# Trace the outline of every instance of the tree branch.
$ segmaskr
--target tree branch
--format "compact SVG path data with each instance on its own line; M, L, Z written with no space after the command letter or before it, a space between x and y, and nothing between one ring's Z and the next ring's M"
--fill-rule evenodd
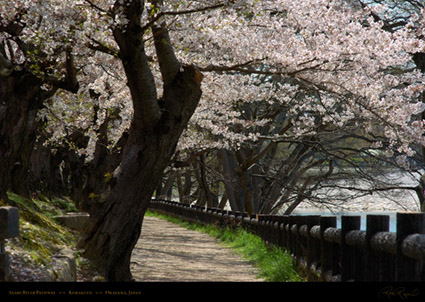
M119 11L119 5L128 21L127 25L124 29L119 27L113 28L113 35L120 49L120 58L123 64L127 79L127 83L132 97L134 112L134 121L145 127L153 127L156 122L160 119L161 115L157 99L157 95L155 81L151 70L148 63L148 59L145 52L143 40L143 32L140 25L141 16L143 12L144 3L140 0L127 0L122 3L122 1L116 1L115 6L115 10Z
M363 192L372 194L374 192L381 192L393 190L405 190L416 191L418 187L408 186L394 186L378 187L367 189L365 189L357 187L345 186L341 186L336 184L332 184L330 185L321 185L321 188L335 188L343 190L354 191Z
M172 46L167 27L165 21L158 25L154 22L151 21L151 27L154 39L154 43L158 59L158 61L163 81L165 86L169 85L174 79L178 72L180 68L180 64L175 54L174 50ZM162 4L162 0L155 0L151 2L153 6L152 10L158 9L160 4Z
M13 70L13 66L11 62L4 56L2 52L0 52L0 76L2 77L7 76L11 74Z
M120 57L120 53L118 49L115 49L109 46L107 46L101 42L91 37L87 37L94 43L87 43L86 46L90 49L97 51L116 57Z
M216 9L224 6L225 4L221 3L220 4L204 7L196 9L193 9L181 11L169 11L161 12L156 15L152 18L151 18L149 22L143 26L142 30L145 31L153 26L158 20L167 15L174 16L189 14L206 11L209 10ZM154 2L158 3L158 0Z
M108 11L95 4L93 1L89 0L85 0L85 2L86 2L93 8L101 12L106 14L110 14L110 11Z
M75 68L74 59L71 52L71 48L66 51L66 74L64 79L59 79L56 77L48 75L42 78L43 81L52 85L59 88L75 93L79 90L79 84L77 78L77 69Z

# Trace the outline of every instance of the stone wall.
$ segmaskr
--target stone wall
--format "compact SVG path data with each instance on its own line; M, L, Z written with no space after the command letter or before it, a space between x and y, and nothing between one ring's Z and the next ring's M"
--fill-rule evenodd
M84 232L85 229L90 220L90 217L88 213L80 212L78 213L69 213L65 215L56 216L55 219L58 222L62 225L73 230L75 230L79 232Z
M74 252L68 248L64 248L57 253L53 258L53 267L50 271L49 281L56 282L73 282L77 281L77 271L76 258Z

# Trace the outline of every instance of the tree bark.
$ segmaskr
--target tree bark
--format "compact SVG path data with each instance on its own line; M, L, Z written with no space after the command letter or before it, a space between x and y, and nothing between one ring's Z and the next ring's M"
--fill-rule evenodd
M64 77L60 79L52 76L42 77L33 74L26 64L18 64L8 57L6 53L21 53L26 55L28 49L36 49L33 45L23 42L19 36L25 26L19 23L19 13L15 20L5 25L0 26L0 33L7 32L17 44L18 50L10 46L8 42L3 41L0 45L0 199L8 200L6 192L11 190L17 193L29 194L30 184L30 160L36 138L37 125L36 120L37 113L43 106L43 102L54 94L59 88L75 93L80 88L76 78L77 71L74 65L74 59L72 55L72 49L64 49L66 57ZM52 88L46 89L41 87L47 83ZM44 56L42 49L38 49L40 56ZM40 70L44 70L47 66L38 66Z
M220 152L220 158L222 165L223 169L223 173L225 181L225 188L227 197L229 201L230 206L233 211L244 211L243 191L241 190L239 185L237 173L236 172L238 168L236 160L232 152L223 148Z
M170 197L172 194L173 185L177 175L177 171L171 170L168 174L168 176L163 188L161 188L161 193L160 191L159 198L162 199L167 199L169 195Z
M17 193L28 195L30 193L28 189L30 180L28 173L33 146L36 140L36 133L37 125L35 121L37 113L43 106L43 101L50 97L54 93L41 90L42 82L37 78L31 74L24 71L14 71L4 77L0 76L0 180L0 199L8 200L6 192L10 189Z
M181 66L175 57L166 26L153 24L154 44L164 84L162 101L158 100L154 78L149 66L144 47L141 17L144 7L144 1L133 0L115 2L117 11L123 11L128 21L125 29L117 27L112 31L120 50L119 56L122 61L133 103L134 115L127 142L124 148L120 165L114 173L114 181L105 199L101 201L91 214L92 225L82 243L85 249L85 256L94 261L108 281L131 281L130 263L131 253L140 235L143 218L155 189L174 152L179 139L189 120L196 108L201 96L200 84L203 76L194 66Z
M172 85L168 86L163 98L173 98L174 102L182 104L180 111L164 112L162 117L152 129L135 120L130 130L129 138L124 150L122 162L116 174L117 181L106 199L92 215L94 223L85 241L85 255L94 261L103 271L105 278L109 281L128 281L132 279L130 269L130 259L132 250L140 235L143 218L157 184L161 177L173 154L179 138L195 109L201 96L200 83L197 79L195 67L185 67L183 71L178 73Z

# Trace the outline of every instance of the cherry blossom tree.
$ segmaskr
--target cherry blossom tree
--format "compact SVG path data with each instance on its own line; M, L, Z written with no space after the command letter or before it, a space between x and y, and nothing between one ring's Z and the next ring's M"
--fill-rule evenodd
M423 40L425 39L424 31L425 27L424 11L425 5L422 1L409 1L411 0L401 1L397 0L381 1L370 0L364 1L355 1L362 7L367 9L369 13L375 20L383 23L383 29L393 32L408 25L415 33L417 38ZM425 208L425 190L424 192L425 177L422 171L414 171L420 175L419 185L415 189L421 205L422 212ZM421 72L425 72L425 52L421 51L412 54L413 60L416 66ZM424 163L425 153L423 145L418 144L417 151L413 160ZM424 104L424 94L422 93L421 97ZM422 112L421 119L423 120L425 116Z
M52 22L59 23L63 13L68 12L66 17L69 26L77 26L80 21L72 11L67 10L59 11L55 14L50 15L51 11L43 11L44 7L29 1L3 1L0 6L0 100L0 164L2 168L0 174L0 198L7 200L6 190L10 189L19 192L25 191L25 186L20 183L26 183L26 174L32 149L36 136L36 117L38 112L43 106L43 102L53 95L59 88L74 93L78 90L78 85L72 45L73 33L67 32L60 26L56 26L56 33L52 32L48 26ZM26 18L26 14L30 9L38 18L30 19ZM37 32L28 29L38 27ZM48 20L42 18L44 14Z
M106 54L121 63L120 72L126 79L128 95L132 102L132 115L127 142L123 152L121 164L115 175L114 187L106 195L91 214L93 225L86 240L85 248L87 255L99 264L108 280L128 280L132 278L129 269L131 250L138 238L143 217L156 183L173 152L181 132L195 109L201 95L200 86L202 75L195 67L181 64L174 55L165 24L155 19L160 2L154 1L145 7L144 1L119 1L96 3L89 1L79 1L71 3L55 1L19 1L2 5L1 11L10 23L2 22L5 27L4 45L11 49L10 43L37 42L38 46L33 49L19 49L23 61L13 65L14 55L3 52L3 74L14 76L12 69L22 66L38 81L40 89L50 89L49 85L76 93L72 97L65 93L54 96L62 101L68 97L87 99L90 87L94 92L99 92L94 79L99 75L98 71L108 67L103 60ZM164 87L161 104L158 100L155 82L145 47L144 37L147 31L151 32L152 41L151 46L156 52ZM81 82L85 82L85 89L68 89L68 83L76 83L77 75L81 75ZM21 31L11 34L8 28L13 27L15 23L21 24ZM66 72L65 78L58 78L64 68ZM73 52L78 52L79 60L77 64ZM62 63L62 69L52 64L55 62ZM65 52L64 57L61 62L61 52ZM76 33L74 37L68 33ZM1 119L6 121L6 115Z
M407 155L413 157L415 144L423 145L423 129L420 114L424 109L418 97L423 88L423 76L414 66L411 56L423 50L423 39L417 39L420 29L413 14L403 18L403 23L376 18L383 11L383 7L354 6L319 4L315 8L315 12L325 12L316 26L303 21L313 22L308 8L299 9L303 4L293 4L297 9L291 10L270 7L268 2L262 4L268 8L283 26L272 31L261 24L274 24L269 21L260 21L261 13L255 14L258 19L244 18L249 29L243 28L239 35L234 33L221 35L226 41L202 46L203 51L209 53L241 53L237 45L243 45L242 49L250 49L264 39L264 47L255 48L262 53L251 56L254 51L243 52L246 59L234 61L237 56L228 56L227 62L199 62L205 66L200 70L215 72L212 82L204 90L204 96L190 123L189 131L180 142L180 147L189 149L189 155L182 156L191 160L199 150L228 149L234 148L240 154L228 162L243 177L238 182L243 206L233 206L239 202L230 203L236 211L259 206L249 205L254 188L248 193L244 184L255 183L246 179L247 168L255 169L256 160L262 158L276 143L304 147L302 153L293 153L292 162L287 158L281 161L294 164L277 173L280 180L268 190L273 191L270 208L289 201L281 196L283 186L294 193L295 200L290 209L305 198L314 199L309 188L327 187L299 174L324 163L316 157L327 158L328 170L315 181L321 181L332 171L329 160L342 162L360 172L356 177L363 178L378 190L402 188L396 184L373 183L377 178L360 168L359 161L370 164L385 163L392 157L396 158L395 166L401 168L405 167ZM285 116L272 135L261 133L262 125L268 125L265 116L258 113L255 118L241 105L265 102L278 108ZM214 26L214 37L206 34L202 41L213 41L222 28ZM234 183L238 177L235 172L227 171L226 183ZM243 154L249 140L258 145L245 156ZM345 17L337 20L333 15L347 9ZM275 45L269 36L288 42ZM358 195L370 194L368 190L358 189ZM277 54L284 54L286 62L280 57L273 61ZM228 41L230 36L244 42ZM200 27L211 30L211 23ZM210 95L214 100L204 104ZM260 198L266 198L267 193L263 191ZM288 33L280 28L293 30ZM195 47L194 57L199 53ZM334 28L345 28L342 32ZM224 59L217 54L217 60ZM301 60L303 56L311 60ZM211 77L206 75L205 82ZM371 37L377 38L371 43ZM301 49L307 53L300 54ZM307 154L312 156L308 161ZM346 189L356 189L352 186Z
M308 2L283 5L278 1L271 4L267 1L250 7L257 18L247 18L243 21L239 21L240 27L233 25L231 29L233 35L225 35L229 27L220 28L216 26L213 34L202 38L209 42L209 47L201 44L202 54L208 53L208 62L198 62L202 71L215 71L214 77L207 75L204 81L208 84L204 90L206 95L203 99L192 121L214 133L224 133L214 125L235 123L235 117L240 116L240 112L230 112L223 118L223 111L219 112L212 103L223 103L225 107L238 100L248 101L264 99L291 107L290 114L296 128L296 135L311 134L315 132L315 116L298 112L315 112L321 115L325 122L338 126L357 120L357 125L367 126L365 130L372 130L374 124L365 122L379 120L385 127L385 136L392 139L391 144L398 147L400 151L410 152L408 145L415 138L421 139L422 130L418 123L412 120L411 116L422 112L423 106L416 98L422 90L422 75L417 70L403 71L402 66L412 62L411 54L423 49L423 42L415 38L408 28L392 33L382 30L382 22L376 22L366 14L339 3L316 3L311 10L306 9L312 4ZM273 76L277 75L294 79L293 85L276 83L277 87L272 88L269 81L260 81L251 75L265 75ZM315 97L295 99L294 95L301 89L313 89L318 95L321 101L315 101ZM203 24L198 21L192 23L208 31L212 31L212 18L204 17L208 20ZM223 13L219 18L226 18L224 25L239 17ZM230 59L223 59L222 53L239 54L229 55ZM233 140L237 145L238 135L233 130ZM313 11L318 15L317 20L311 16ZM272 16L262 13L271 10ZM213 96L213 100L207 102L209 96ZM219 53L213 58L213 52ZM222 39L216 42L211 39ZM255 134L250 133L252 139ZM207 94L206 89L212 92ZM202 110L208 108L214 110Z
M19 79L17 71L24 72L36 83L38 107L31 114L32 122L38 112L40 121L47 121L51 134L50 141L64 141L70 129L84 129L91 140L87 149L79 152L89 152L88 158L96 158L96 141L102 141L100 128L107 122L109 139L101 144L113 147L124 133L128 134L120 155L120 165L113 171L108 171L108 186L91 207L92 224L84 241L85 254L103 268L107 280L131 281L129 264L132 250L140 234L143 217L156 186L176 150L175 160L182 160L192 150L240 148L244 142L265 139L269 141L299 141L319 135L324 127L329 131L347 126L361 128L366 135L374 135L377 124L381 126L382 139L375 142L404 154L412 154L411 142L423 144L423 122L411 118L423 111L423 104L416 99L423 90L423 74L416 69L410 70L411 54L423 51L424 42L416 38L411 27L406 26L395 32L389 32L364 9L351 7L344 1L309 0L305 1L270 1L245 0L238 1L92 0L68 1L46 0L31 1L19 0L0 4L2 42L0 54L1 81ZM274 116L250 117L242 108L261 101L265 106L284 108L285 115L279 131L266 135L259 130L269 126ZM15 137L7 119L21 111L0 107L1 136L11 140ZM24 104L18 92L30 92L29 86L2 84L0 87L18 87L13 93L18 104ZM7 166L11 168L16 160L2 142ZM19 145L13 152L21 156ZM2 92L1 99L8 100L7 94ZM120 113L111 115L111 109Z

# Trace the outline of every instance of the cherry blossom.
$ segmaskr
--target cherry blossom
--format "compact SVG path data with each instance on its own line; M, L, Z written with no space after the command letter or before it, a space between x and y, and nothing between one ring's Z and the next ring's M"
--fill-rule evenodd
M424 41L417 39L415 33L407 27L392 33L384 30L382 22L374 21L366 10L355 9L339 1L245 1L221 11L214 11L203 14L183 16L174 23L176 41L182 42L180 54L183 61L194 62L208 71L213 72L213 76L207 75L204 81L204 96L199 107L192 120L193 124L205 130L223 142L223 147L228 147L229 140L237 145L244 140L240 133L229 133L231 123L243 125L232 105L241 102L274 102L284 105L294 122L294 128L290 135L311 135L317 126L318 115L322 116L321 121L340 127L352 123L371 132L377 123L385 126L385 134L399 151L411 154L410 143L423 143L423 129L412 127L413 117L425 110L418 97L423 89L424 76L411 66L412 60L410 54L424 50ZM272 79L263 78L260 83L260 75L290 79L297 83L288 90L288 85L272 84ZM293 98L301 90L316 90L316 97ZM194 136L192 131L185 139L206 138L203 136ZM244 138L256 139L255 132ZM219 104L226 106L220 112ZM184 149L184 139L179 146ZM199 34L188 35L188 31ZM188 146L198 145L188 142Z
M35 131L26 134L25 126L34 126L34 116L38 113L38 121L43 123L50 143L65 143L74 148L67 138L71 132L83 132L92 139L86 150L79 150L86 160L94 158L99 141L112 147L127 129L128 137L113 169L92 175L102 192L90 206L93 225L85 241L86 254L104 268L105 279L112 281L131 281L130 255L140 231L141 223L151 197L177 145L177 153L189 157L191 152L218 149L227 157L227 149L242 150L243 144L267 139L272 148L275 141L311 143L314 136L330 136L334 133L362 132L363 137L374 137L373 146L381 146L389 154L395 154L400 165L415 152L412 145L425 145L421 115L425 109L420 97L425 87L424 76L414 63L412 55L425 52L425 40L423 36L423 17L418 15L396 30L387 30L379 14L386 14L385 7L364 8L344 0L207 0L203 1L185 0L16 0L0 2L0 76L4 87L18 75L25 75L32 79L35 89L43 98L45 108L41 110L41 99L30 116L23 108L23 119L16 113L19 131L27 137L29 146ZM285 178L283 186L294 187L300 175L311 167L327 163L326 177L333 173L333 159L326 158L306 163L298 160L290 167L281 162L278 177ZM247 183L244 173L256 162L254 157L231 175ZM292 192L273 187L273 201L287 199ZM8 174L17 156L11 158L0 180L8 185ZM2 122L9 140L13 142L15 129ZM302 187L310 192L315 188L308 188L311 178L301 179ZM0 105L0 112L11 113L4 99ZM19 103L19 94L12 88L13 104ZM256 211L248 198L245 202L249 213ZM281 131L271 131L273 123L282 123ZM297 196L294 208L305 196ZM105 130L109 141L105 143Z
M203 96L199 106L179 144L179 150L236 147L246 140L257 140L260 134L254 130L267 124L267 119L245 120L238 107L239 103L262 102L281 106L293 121L293 130L285 135L301 136L314 133L320 116L320 121L340 127L352 123L372 132L375 124L384 125L384 134L399 151L412 154L411 143L424 143L422 123L412 118L424 109L418 98L424 87L424 75L412 67L411 53L424 51L425 41L417 38L417 29L409 26L394 32L384 31L382 22L374 20L369 13L371 8L360 9L342 1L309 0L305 1L280 0L276 1L192 1L164 1L154 12L150 1L146 1L142 24L148 24L150 13L156 22L167 22L174 47L181 63L198 65L204 73ZM120 117L110 128L112 145L129 126L132 116L132 107L124 73L117 56L119 52L111 30L116 27L126 28L127 23L123 14L114 10L115 0L93 1L84 0L74 1L42 0L35 1L17 0L0 3L0 26L4 27L14 22L18 25L24 25L18 39L9 33L4 33L1 39L17 43L21 41L31 43L37 51L7 57L17 65L28 64L41 77L61 77L66 64L65 50L71 50L79 71L80 89L77 94L62 92L55 95L40 116L48 119L48 128L52 133L51 141L58 141L71 128L86 129L92 136L110 108L120 108ZM162 82L155 60L152 37L146 36L146 52L152 54L152 63L159 96L161 96ZM96 124L91 124L94 103L100 107ZM315 95L299 97L300 91L314 91ZM414 21L423 24L423 17L413 16ZM374 6L375 12L382 12L384 7ZM45 70L37 70L43 65ZM90 96L90 91L97 96Z

